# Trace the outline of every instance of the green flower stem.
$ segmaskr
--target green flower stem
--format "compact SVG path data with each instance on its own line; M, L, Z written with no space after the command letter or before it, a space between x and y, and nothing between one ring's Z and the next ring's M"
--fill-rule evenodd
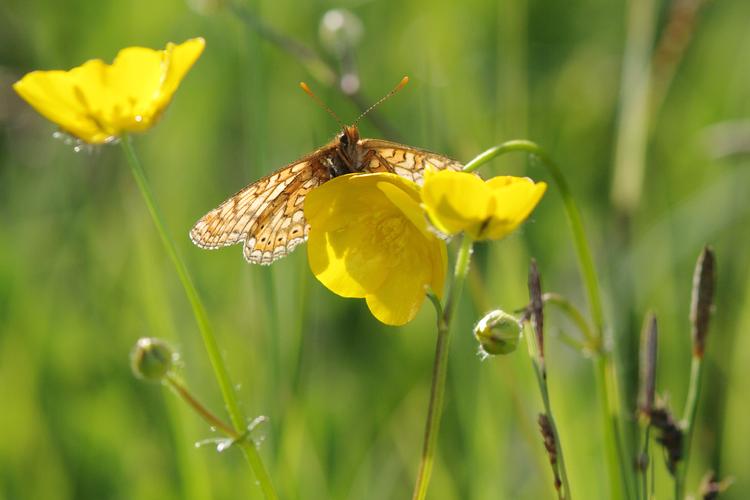
M227 370L223 360L205 309L186 267L179 255L175 245L168 233L164 219L157 205L144 171L132 145L130 137L126 135L120 139L129 166L141 193L167 253L174 266L191 306L210 360L235 432L239 435L245 434L246 420L240 408ZM274 500L278 498L257 449L248 436L238 443L244 451L247 460L267 500Z
M682 423L684 435L684 448L683 453L684 459L678 466L675 478L675 499L680 499L684 498L685 490L685 483L690 455L691 441L697 409L703 374L703 358L699 355L693 355L691 365L691 374L689 384L688 394Z
M456 260L453 284L442 313L438 315L437 326L437 338L430 399L424 436L422 455L412 500L425 500L434 462L434 457L442 412L445 387L450 340L450 328L457 304L460 298L464 282L469 269L473 241L468 235L464 235ZM436 310L440 311L439 303L436 303Z
M641 454L638 460L638 470L642 477L640 478L641 484L640 496L641 500L649 500L648 485L649 485L648 476L649 465L652 461L650 454L650 435L651 425L646 423L641 425L643 438L643 444Z
M598 280L592 256L586 238L580 213L560 168L537 144L526 140L512 140L491 148L476 157L464 166L464 171L472 172L485 163L498 156L513 152L525 152L539 159L546 168L557 186L564 205L573 236L573 240L585 288L594 329L594 368L602 411L603 427L611 500L619 500L625 492L628 498L632 498L631 489L632 475L628 473L627 464L631 463L626 457L620 439L620 433L618 420L619 406L616 393L616 383L611 377L614 372L611 352L604 346L604 317Z
M164 383L177 393L180 397L208 423L212 426L219 429L229 436L236 439L239 436L235 430L215 415L196 399L186 387L173 375L167 375L164 380Z
M536 342L536 337L533 333L526 336L528 342L529 352L547 417L553 436L555 444L556 460L552 465L556 479L559 478L562 484L562 493L558 490L558 498L567 500L571 500L570 488L563 455L563 451L550 403L547 380L546 371L539 347Z
M232 445L236 445L241 447L248 461L255 471L256 467L263 468L263 464L258 454L254 442L248 437L249 429L241 433L236 430L221 420L196 399L182 383L172 375L165 377L165 383L172 389L195 411L208 423L212 426L219 429L232 439ZM274 498L275 493L269 479L266 473L267 487L263 487L264 492L268 498ZM253 458L253 455L258 458Z

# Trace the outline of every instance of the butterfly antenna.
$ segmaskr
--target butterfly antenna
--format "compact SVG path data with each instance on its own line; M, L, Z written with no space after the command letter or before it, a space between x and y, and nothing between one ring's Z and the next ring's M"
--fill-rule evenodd
M302 90L310 96L318 105L329 113L337 122L343 129L344 125L340 118L319 98L316 96L305 82L300 82L300 86Z
M409 76L404 76L400 82L388 93L362 113L355 121L352 125L355 125L365 116L376 107L399 91L409 82Z

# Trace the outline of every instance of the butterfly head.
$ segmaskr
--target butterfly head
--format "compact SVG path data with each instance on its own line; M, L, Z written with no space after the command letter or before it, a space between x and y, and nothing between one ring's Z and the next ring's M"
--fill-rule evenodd
M348 150L351 150L355 148L359 140L359 133L358 129L356 125L350 126L344 126L341 133L338 138L340 146Z

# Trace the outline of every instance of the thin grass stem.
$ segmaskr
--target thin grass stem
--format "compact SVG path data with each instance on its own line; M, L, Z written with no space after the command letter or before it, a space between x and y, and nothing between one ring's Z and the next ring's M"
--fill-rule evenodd
M695 420L703 375L703 356L693 355L691 365L691 374L689 383L688 394L682 423L684 435L683 446L683 460L678 466L675 476L675 499L680 499L684 498L685 492L685 485L690 455L691 441Z
M132 145L131 138L125 134L120 141L129 166L167 253L174 266L191 306L225 404L235 432L240 435L246 431L246 420L239 406L235 392L221 354L204 306L190 276L186 266L178 253L173 240L169 235L164 218L156 202L144 171ZM247 437L238 443L245 453L246 458L267 500L274 500L278 498L255 444Z
M641 475L640 482L639 498L642 500L649 500L649 475L650 465L652 461L650 454L650 436L651 426L647 422L642 428L643 442L640 456L637 463L639 474Z
M562 499L569 500L572 498L561 444L551 407L546 373L546 369L541 358L539 347L536 342L534 335L527 335L529 351L534 371L545 411L546 416L554 438L556 459L552 466L556 477L559 477L562 485L562 491L558 490L558 497Z
M473 245L473 241L468 235L464 235L456 260L452 287L446 300L446 304L437 320L437 337L430 398L424 436L422 455L413 494L413 500L425 500L434 463L434 457L442 413L447 371L447 366L450 342L450 329L457 304L460 298L463 286L469 267ZM436 310L440 310L438 302Z

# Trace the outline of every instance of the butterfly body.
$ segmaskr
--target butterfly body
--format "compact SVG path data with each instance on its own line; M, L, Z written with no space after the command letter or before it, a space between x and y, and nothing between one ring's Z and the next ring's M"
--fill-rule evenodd
M190 231L191 241L201 248L214 249L243 242L243 255L248 262L267 265L286 255L307 239L309 228L304 218L303 205L306 193L334 177L351 173L391 172L421 184L424 168L461 170L462 166L459 162L428 151L378 139L360 139L357 126L344 126L342 132L331 142L306 156L247 186L201 218Z

